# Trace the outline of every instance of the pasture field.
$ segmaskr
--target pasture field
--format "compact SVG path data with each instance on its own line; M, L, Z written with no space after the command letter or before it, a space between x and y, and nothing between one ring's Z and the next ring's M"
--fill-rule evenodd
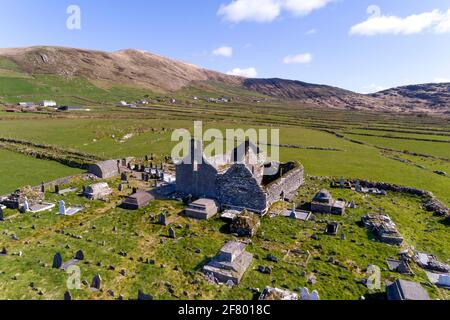
M94 107L92 112L54 113L47 115L38 114L33 119L29 113L17 114L12 118L2 118L8 113L0 113L0 138L12 138L73 149L107 159L131 156L141 157L152 153L158 156L169 155L176 142L171 141L172 132L179 128L193 129L193 121L204 120L204 129L216 128L222 131L235 128L280 129L280 156L283 161L298 160L304 165L307 173L313 175L364 179L387 182L416 187L432 191L445 203L450 204L450 178L436 174L432 171L449 172L450 147L448 143L365 136L346 132L363 132L363 126L370 124L379 126L391 123L390 130L416 122L432 131L437 139L445 136L439 136L440 130L446 126L446 119L404 117L395 122L389 115L355 114L326 110L320 119L313 111L306 108L273 105L259 107L251 106L245 109L232 105L226 108L221 105L205 106L201 105L189 107L183 105L165 106L137 109L110 107ZM412 156L403 152L418 153L432 157L410 160L417 164L427 165L432 162L427 171L409 163L402 163L391 158L394 156L407 158ZM9 184L2 189L14 189L21 185ZM383 148L394 150L386 154ZM286 114L275 111L280 107ZM410 138L414 139L417 135L413 134ZM42 179L49 180L45 175Z
M71 168L55 162L35 159L24 155L13 152L0 149L0 195L3 195L25 185L30 185L34 186L38 185L43 181L49 181L66 176L70 176L80 173L81 171L77 169Z

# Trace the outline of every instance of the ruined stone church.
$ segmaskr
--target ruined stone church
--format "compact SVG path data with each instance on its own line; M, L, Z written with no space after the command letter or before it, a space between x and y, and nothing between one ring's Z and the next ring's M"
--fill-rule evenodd
M264 214L273 203L282 200L294 200L298 190L304 183L304 169L301 164L293 162L284 163L272 162L267 162L265 156L259 147L249 141L245 142L228 154L205 158L202 141L192 140L189 155L176 165L176 189L178 193L192 196L196 198L208 198L216 200L222 209L247 210L257 213Z

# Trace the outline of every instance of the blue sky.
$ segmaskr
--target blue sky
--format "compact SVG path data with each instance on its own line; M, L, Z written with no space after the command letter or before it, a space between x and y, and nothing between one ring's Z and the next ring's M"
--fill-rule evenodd
M19 47L35 45L55 45L111 51L127 48L147 50L161 55L186 61L217 71L256 75L260 77L280 77L315 83L329 84L360 92L367 92L400 85L450 80L450 0L220 0L71 0L0 0L0 47ZM66 11L69 5L77 5L81 10L81 30L70 30L65 26L69 15ZM372 10L366 11L370 5L377 5Z

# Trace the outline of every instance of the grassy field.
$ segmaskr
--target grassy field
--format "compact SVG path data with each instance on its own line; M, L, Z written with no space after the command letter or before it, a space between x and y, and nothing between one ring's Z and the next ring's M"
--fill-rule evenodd
M55 162L36 159L12 152L3 150L0 149L0 195L3 195L14 190L19 187L27 185L37 186L43 181L50 181L59 178L76 174L82 172L79 170L67 167Z
M387 271L386 258L396 256L399 249L375 241L369 232L357 224L363 214L384 208L397 223L408 245L434 254L445 263L450 260L448 224L422 209L421 199L399 194L390 194L386 197L362 196L346 190L333 190L335 197L356 201L360 206L343 217L319 216L317 222L302 223L280 217L263 219L261 228L248 250L255 255L255 261L239 286L232 289L207 283L199 271L206 261L215 255L225 241L233 239L223 222L217 219L207 222L193 222L180 215L184 205L175 201L158 201L141 211L129 212L116 207L125 195L116 192L110 202L88 202L74 193L63 198L68 204L85 206L86 210L75 217L58 217L56 211L30 216L7 210L8 221L0 224L0 243L12 253L21 251L23 255L8 255L0 258L0 299L61 299L66 289L67 273L50 268L55 252L61 252L65 261L69 260L77 250L83 249L87 258L80 266L83 279L89 282L97 272L103 279L103 292L93 292L86 286L72 292L76 299L111 299L107 292L109 288L129 299L135 299L139 288L159 299L249 299L253 297L252 287L262 289L268 285L293 289L305 286L318 290L323 299L357 299L362 295L370 296L361 281L369 264L375 264L383 268L383 282L399 276ZM299 160L309 176L355 178L401 184L431 191L443 202L450 206L450 178L433 172L440 171L450 172L450 119L385 113L353 112L328 109L320 110L291 102L281 102L260 97L263 103L251 103L255 96L213 83L172 94L180 101L176 104L156 103L137 109L114 107L119 100L133 101L145 97L152 99L159 94L132 88L100 88L80 78L68 80L45 75L28 78L7 61L0 60L0 102L36 101L55 98L60 104L87 105L92 112L45 112L7 113L0 105L0 138L11 138L73 150L107 159L131 156L140 157L151 154L158 156L169 155L175 143L170 140L173 130L180 128L192 129L194 120L203 120L205 129L259 128L280 130L280 156L282 161ZM53 161L40 160L19 153L0 149L0 195L26 185L31 185L82 172ZM282 260L288 249L310 250L313 257L307 267L299 267ZM179 240L166 239L167 228L153 223L153 217L162 212L169 212ZM307 202L326 182L308 180L307 185L300 190L299 202ZM347 240L324 235L323 231L329 219L340 221ZM191 100L193 94L202 98L226 96L235 98L232 103L220 104ZM427 287L433 298L450 299L448 292L432 287ZM271 275L259 274L258 265L269 265L274 268ZM414 268L416 281L427 282L424 271ZM307 277L314 272L318 280L315 286L306 285ZM264 259L269 252L281 259L277 265ZM56 203L61 197L48 193L47 200ZM139 260L155 259L156 265L148 265ZM311 240L311 234L320 234L320 240ZM126 276L119 275L120 269L126 269ZM11 239L13 233L19 237L19 242ZM190 231L183 227L187 222L191 224ZM81 235L83 239L75 239L69 235ZM126 258L119 255L120 251L127 251ZM82 181L74 181L75 186L81 187ZM328 263L330 257L340 263ZM119 181L108 181L115 187Z
M113 299L106 291L113 290L117 297L120 293L127 299L136 299L138 290L150 293L157 299L253 299L252 287L262 289L268 285L294 289L305 286L312 290L317 289L323 299L357 299L363 295L370 297L368 290L360 281L367 277L365 270L369 264L375 264L382 269L383 284L399 276L386 270L386 257L397 255L399 248L376 242L368 231L358 224L362 215L376 208L383 207L397 223L408 244L419 250L435 253L442 261L450 261L449 247L441 245L450 241L446 226L437 218L422 210L419 199L390 193L387 197L362 196L348 190L336 190L334 196L356 201L359 205L358 210L351 210L345 217L318 216L318 222L301 222L281 217L272 218L268 216L263 219L260 230L247 250L255 255L255 260L240 285L232 289L225 286L215 286L204 280L201 269L207 260L215 255L225 242L233 239L224 223L218 219L200 222L187 219L180 214L183 207L180 203L171 201L158 201L146 208L132 213L115 207L124 195L116 192L110 202L89 202L74 194L63 197L67 204L84 205L87 210L74 217L58 217L55 211L39 214L38 218L30 215L18 215L14 212L7 211L8 223L0 223L0 240L12 253L22 252L22 256L9 255L0 258L0 299L62 299L68 277L64 271L50 268L55 252L61 252L64 261L69 261L78 250L83 249L86 259L78 264L81 270L81 279L90 282L94 274L101 274L103 292L94 292L84 285L78 290L70 290L75 299ZM283 259L287 252L293 249L309 250L313 257L305 268ZM299 197L299 202L309 200L314 192L327 185L317 180L308 180ZM176 230L177 240L166 238L168 228L155 224L155 216L161 212L169 213L168 221ZM338 237L326 236L324 232L327 221L337 221L342 225ZM448 292L433 287L428 289L433 298L449 299ZM405 279L426 282L426 277L422 270L415 268L416 276ZM257 271L258 265L271 266L273 270L272 275L263 275ZM307 285L307 277L313 273L317 278L316 285ZM264 259L269 253L279 258L279 263L270 262ZM63 198L48 193L47 198L54 202ZM9 237L13 232L19 237L19 241L14 241ZM155 260L155 265L146 264L147 259ZM313 234L319 235L320 240L310 239ZM82 239L73 239L72 235L81 235ZM341 240L340 233L346 234L346 240ZM125 277L119 273L122 269L126 270ZM329 263L330 257L339 262ZM119 252L126 252L126 257L120 256ZM184 227L188 222L191 226L189 230ZM34 283L35 291L30 287L30 283ZM109 181L113 186L118 181ZM115 270L110 270L109 266L114 266ZM81 186L80 181L73 184Z

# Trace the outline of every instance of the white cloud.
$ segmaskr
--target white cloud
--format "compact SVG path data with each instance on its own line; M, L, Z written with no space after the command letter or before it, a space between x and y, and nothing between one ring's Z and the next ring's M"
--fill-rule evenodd
M450 9L449 9L446 14L445 18L442 19L439 24L435 27L435 31L438 33L449 33L450 31Z
M230 3L221 5L218 11L218 15L222 16L225 21L234 23L238 23L243 21L263 23L271 22L281 15L283 10L291 13L297 16L303 16L307 15L313 11L326 6L326 5L335 0L232 0Z
M333 1L334 0L284 0L282 4L285 9L296 15L300 16L304 16L309 14L313 11L321 8L326 6L329 3Z
M251 67L246 69L236 68L232 70L227 72L228 75L240 76L249 78L253 78L257 77L258 74L257 71L254 67Z
M233 53L233 48L231 47L226 46L222 46L212 51L212 54L215 56L219 56L228 58L232 57Z
M447 78L438 77L434 79L433 82L436 83L450 83L450 79L448 78Z
M305 34L306 35L312 35L317 34L318 31L315 29L310 29L312 30L308 30Z
M443 12L439 10L433 10L433 11L416 14L405 17L400 17L392 15L386 15L376 14L371 16L365 21L351 27L350 34L355 35L359 35L372 36L382 34L407 35L415 34L431 30L437 33L441 33L450 32L450 10L446 12Z
M304 53L304 54L293 55L289 55L284 58L283 62L286 64L304 64L309 63L311 62L313 58L312 54L308 53Z
M229 22L236 23L243 21L248 21L261 23L270 22L276 19L280 15L281 9L280 2L276 0L233 0L232 2L226 5L222 4L218 11L218 15L223 16L224 20Z

